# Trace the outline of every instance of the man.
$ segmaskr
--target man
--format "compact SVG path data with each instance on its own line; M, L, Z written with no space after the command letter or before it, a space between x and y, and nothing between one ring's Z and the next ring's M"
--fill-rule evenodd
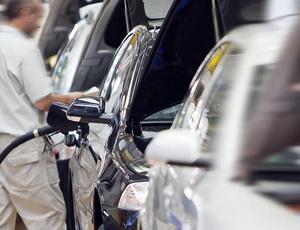
M39 26L43 11L42 5L39 0L7 0L5 14L8 22L0 27L0 142L0 152L15 138L41 126L44 119L43 112L48 110L52 102L56 101L66 103L70 103L74 99L83 96L82 92L77 92L61 95L51 93L50 80L47 76L41 55L37 47L29 38ZM7 229L13 230L15 226L16 212L20 215L28 229L42 229L61 230L65 229L65 207L63 198L58 184L59 180L54 156L44 152L44 140L39 138L28 142L13 150L0 167L0 230Z

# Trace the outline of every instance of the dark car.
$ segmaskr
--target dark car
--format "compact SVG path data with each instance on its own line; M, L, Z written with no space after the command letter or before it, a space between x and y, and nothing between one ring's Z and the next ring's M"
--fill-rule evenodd
M75 154L76 164L80 164L92 169L97 177L94 183L87 187L93 196L91 214L93 218L95 228L103 226L107 229L137 229L138 212L147 194L148 177L147 173L149 166L144 157L145 148L158 131L168 129L172 124L175 115L179 108L193 76L206 55L221 35L216 31L222 31L211 2L207 0L174 1L165 20L162 20L164 14L156 15L156 7L163 2L171 4L171 1L157 1L153 7L147 8L148 1L125 1L127 10L133 12L141 7L146 11L137 11L142 14L135 20L144 25L139 27L122 43L128 46L123 56L116 55L108 74L102 85L99 99L88 98L75 101L69 108L67 114L68 118L81 124L88 123L100 123L92 126L98 127L99 131L97 134L102 143L102 152L96 154L96 159L100 154L104 162L103 167L99 175L100 167L94 167L90 164L84 164L80 161L87 153L88 142L84 134L81 142L78 138L77 143L81 143ZM134 17L131 17L131 22L135 22ZM161 29L157 31L162 21Z

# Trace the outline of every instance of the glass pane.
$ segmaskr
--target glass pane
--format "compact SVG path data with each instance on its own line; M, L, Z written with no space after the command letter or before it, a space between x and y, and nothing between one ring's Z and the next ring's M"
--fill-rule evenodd
M243 157L251 156L251 161L257 162L261 165L300 165L300 151L299 146L292 144L294 134L290 134L290 138L286 138L287 133L279 129L274 129L271 127L281 126L284 122L286 127L293 127L298 123L293 114L297 114L292 108L288 108L292 105L288 103L289 97L287 92L285 98L279 97L279 91L277 96L268 97L263 93L270 89L270 85L277 80L273 78L275 65L264 65L255 67L255 76L251 83L251 87L249 97L247 104L247 109L244 115L244 121L243 128L245 136L243 144ZM259 132L255 134L256 130L264 132L268 139L258 140L262 137ZM268 106L263 106L266 99L268 102ZM282 135L283 138L277 139L278 135ZM276 131L277 133L271 134L272 130ZM280 151L276 151L276 149L283 149ZM274 89L274 93L276 94L276 89Z
M0 1L0 24L4 19L4 14L3 16L4 7L1 3Z
M173 120L180 108L181 108L182 104L178 104L178 105L173 106L166 109L165 109L153 114L145 119L145 121L173 121Z
M300 146L296 146L294 147L290 147L279 153L269 157L263 162L264 164L273 165L295 165L300 166Z
M80 7L86 6L87 5L96 3L103 2L103 0L79 0Z
M236 66L236 61L235 57L232 52L225 56L224 57L224 62L222 70L220 70L219 75L215 81L213 82L213 86L210 88L208 88L208 94L204 93L199 102L201 107L203 105L202 112L200 121L198 124L198 131L202 139L201 152L205 153L214 151L216 136L217 133L219 133L221 123L220 121L224 114L225 106L228 99L232 91L232 87L237 79L232 75L233 71Z
M191 89L188 97L181 111L180 116L175 123L175 127L194 129L197 129L198 123L203 111L203 97L202 95L209 85L211 81L219 63L221 63L224 54L229 46L229 44L225 44L216 49L200 72Z
M111 112L113 108L113 106L119 95L120 94L122 85L123 85L125 73L124 72L131 63L130 61L132 57L133 53L133 48L135 47L131 45L131 42L133 35L131 35L125 40L117 51L114 57L108 73L103 84L103 86L100 92L102 97L105 98L106 102L106 110L107 112Z

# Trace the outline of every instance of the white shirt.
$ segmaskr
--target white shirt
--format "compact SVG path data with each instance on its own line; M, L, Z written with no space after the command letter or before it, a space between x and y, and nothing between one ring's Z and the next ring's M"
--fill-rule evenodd
M42 120L41 112L34 107L34 103L52 92L50 81L50 79L47 75L43 60L39 50L35 44L22 32L12 27L3 24L0 28L0 134L3 133L18 136L22 135L36 128L41 127L43 121Z

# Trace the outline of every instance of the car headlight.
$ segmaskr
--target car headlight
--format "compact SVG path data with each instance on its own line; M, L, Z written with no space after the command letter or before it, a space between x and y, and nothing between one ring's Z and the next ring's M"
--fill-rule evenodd
M123 209L136 211L140 210L142 206L146 200L148 193L148 186L149 182L138 182L136 183L132 183L127 186L123 192L120 199L118 206L118 208Z

